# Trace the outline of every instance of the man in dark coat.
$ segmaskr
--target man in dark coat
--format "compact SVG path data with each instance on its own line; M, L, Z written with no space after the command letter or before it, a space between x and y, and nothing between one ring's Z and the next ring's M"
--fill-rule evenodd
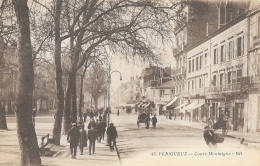
M115 146L116 146L116 138L118 138L118 136L116 128L113 123L110 123L110 125L107 129L107 133L110 149L112 151L113 151Z
M97 142L100 143L101 143L102 133L102 127L101 120L99 120L99 124L98 122L96 126L97 134Z
M88 130L88 134L89 144L89 155L91 155L91 147L94 155L95 152L95 142L97 138L97 131L92 123L91 129Z
M69 131L67 137L67 141L70 142L70 146L71 158L76 158L77 146L79 141L80 135L80 133L75 122L74 124L73 122L72 127Z
M105 120L102 120L101 125L101 130L102 134L101 137L104 141L105 130L106 131L107 124Z
M92 124L94 127L95 128L96 128L96 124L94 119L91 119L90 123L88 125L88 129L91 129Z
M156 127L157 119L155 114L154 117L151 119L154 130Z
M80 135L79 144L81 155L83 155L83 151L84 147L87 147L87 141L88 141L87 137L87 133L84 129L84 125L82 125L80 129Z
M84 110L83 116L84 122L86 122L87 114Z
M204 139L206 142L206 143L210 149L211 150L212 150L214 146L215 149L217 149L217 145L216 142L214 138L215 134L213 130L212 129L211 131L209 126L205 126L204 129L204 134L203 132Z

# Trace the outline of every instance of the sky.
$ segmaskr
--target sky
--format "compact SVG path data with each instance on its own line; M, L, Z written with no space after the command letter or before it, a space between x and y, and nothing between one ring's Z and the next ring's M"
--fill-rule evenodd
M119 56L112 56L111 61L111 72L117 70L122 74L122 81L120 81L120 74L118 73L113 73L111 76L111 92L115 91L121 84L121 83L125 83L129 81L131 76L140 76L142 71L144 68L149 66L149 63L143 63L137 60L134 62L136 63L128 62L124 59L120 58L117 57ZM174 59L172 51L168 49L169 50L165 50L165 53L163 57L162 58L163 62L163 66L161 67L167 67L171 66L173 68L175 65L175 59Z

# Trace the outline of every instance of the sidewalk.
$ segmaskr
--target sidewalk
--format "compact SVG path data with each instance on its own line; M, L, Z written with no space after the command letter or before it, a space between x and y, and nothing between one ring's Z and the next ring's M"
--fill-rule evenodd
M96 143L96 147L95 154L89 155L88 152L88 147L84 148L84 152L82 156L77 148L77 154L76 159L71 159L70 155L69 144L66 140L67 136L62 134L61 139L61 146L52 145L48 145L47 148L49 147L48 156L41 156L42 164L48 166L62 166L83 165L81 166L88 165L94 165L101 166L105 165L112 166L119 166L120 164L116 151L111 152L108 146L105 146L105 141L100 143ZM19 165L20 153L15 123L8 123L9 130L0 130L0 165L7 165L11 166L15 165ZM52 125L44 123L39 123L41 124L36 124L36 131L39 145L41 142L41 136L47 134L47 133L52 134Z
M245 139L244 143L248 144L248 148L251 148L260 149L260 135L256 133L243 133L235 131L228 131L227 137L231 137L232 138L241 140L243 138ZM196 129L204 130L204 128L205 124L203 123L192 122L188 122L184 120L165 120L165 116L158 116L158 120L163 121L168 121L168 122L181 125ZM221 133L221 130L217 130L216 133Z

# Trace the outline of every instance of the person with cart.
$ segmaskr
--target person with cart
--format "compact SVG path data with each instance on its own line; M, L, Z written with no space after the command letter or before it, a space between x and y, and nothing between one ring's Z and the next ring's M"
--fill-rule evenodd
M215 137L215 134L213 130L211 130L209 126L205 126L204 129L204 131L203 136L206 143L210 149L211 151L214 147L215 150L217 150L217 145L216 141L214 137Z

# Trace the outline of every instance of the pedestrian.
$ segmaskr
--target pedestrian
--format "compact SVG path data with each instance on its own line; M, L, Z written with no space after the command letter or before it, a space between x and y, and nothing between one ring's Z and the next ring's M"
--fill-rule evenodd
M154 117L151 119L154 130L156 127L157 119L155 114Z
M213 119L211 118L208 119L208 124L210 128L213 128Z
M87 114L84 110L83 116L84 122L86 122Z
M105 120L102 120L101 124L102 128L101 126L102 131L101 129L102 135L101 137L104 141L104 137L107 125Z
M149 113L145 119L146 129L149 129L150 122L151 118L150 119Z
M69 131L67 137L67 141L70 142L70 146L71 158L76 158L77 148L78 142L79 144L80 133L75 122L74 124L73 122L72 127Z
M215 137L215 134L213 130L211 130L209 126L205 126L204 129L204 134L203 132L204 139L206 142L206 143L210 149L211 151L214 147L215 150L217 150L217 144L214 137Z
M169 113L165 112L165 120L168 120L168 114Z
M89 113L90 119L93 119L94 115L93 111L92 111Z
M32 112L32 118L33 126L35 126L35 122L36 112L36 108L34 108Z
M83 155L83 151L84 147L87 147L87 141L88 141L87 137L87 133L84 129L84 125L81 125L80 129L80 133L79 146L81 154L82 155Z
M89 155L91 155L91 148L94 155L95 151L95 142L97 138L97 129L96 131L95 127L93 123L91 126L91 129L88 130L88 134L89 144Z
M97 134L97 142L100 143L101 143L102 133L102 125L101 120L100 118L99 123L98 122L96 126Z
M88 125L88 129L91 129L92 124L94 127L95 128L96 128L96 124L94 119L91 119L90 123Z
M107 129L107 133L109 145L111 151L114 151L114 147L116 146L116 138L118 138L118 136L116 128L113 123L110 123L110 125Z
M117 116L119 116L119 108L117 111Z

